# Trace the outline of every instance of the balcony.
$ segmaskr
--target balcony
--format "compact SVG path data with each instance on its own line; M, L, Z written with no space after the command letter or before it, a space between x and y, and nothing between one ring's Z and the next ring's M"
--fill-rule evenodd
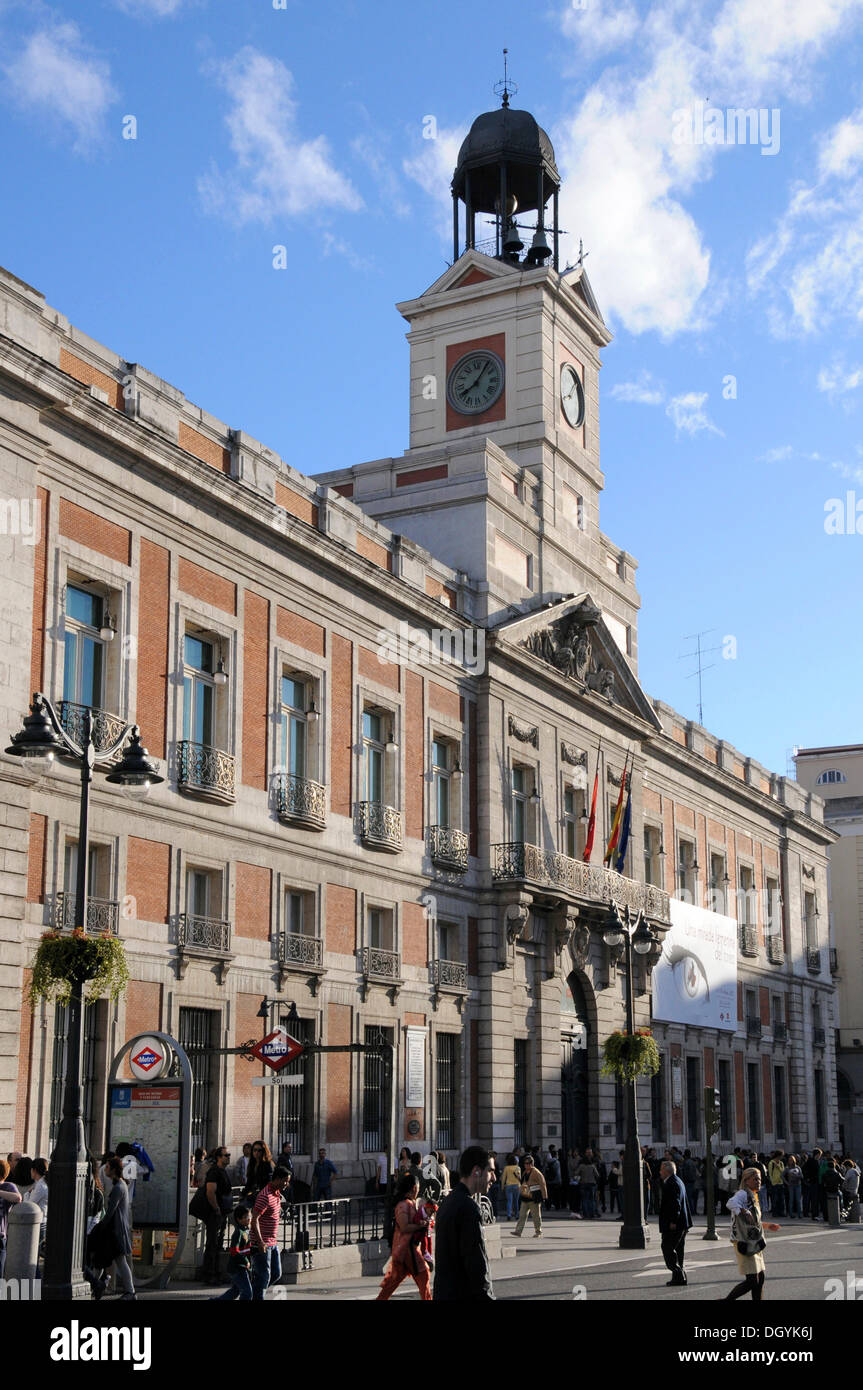
M590 905L609 905L613 901L622 907L628 906L634 911L643 910L647 918L663 922L670 921L669 895L658 887L633 880L599 865L591 865L558 853L543 851L534 845L520 842L508 842L493 845L492 879L494 883L520 882L561 891Z
M747 1037L754 1038L760 1038L762 1035L762 1022L760 1016L747 1015L746 1020L746 1031Z
M460 1011L468 991L468 973L466 963L441 959L435 959L429 963L430 977L434 989L433 1002L435 1010L442 995L456 995Z
M785 957L784 943L779 933L775 933L768 936L767 941L767 953L768 961L775 964L780 964L784 963Z
M815 1027L813 1030L813 1042L814 1046L823 1048L826 1044L826 1030L822 1027Z
M788 1036L787 1023L774 1020L772 1027L774 1042L785 1042Z
M231 947L232 928L229 921L183 913L177 917L177 941L180 966L180 979L184 977L189 959L217 961L219 968L219 982L223 983L232 958Z
M276 806L279 819L286 823L316 830L324 830L326 822L326 787L312 780L288 774L280 774L276 781Z
M359 831L362 841L366 846L390 853L399 853L403 846L403 826L402 813L390 806L375 802L359 802L358 807Z
M816 975L821 973L822 967L822 956L821 949L817 947L806 946L806 962L809 972Z
M314 996L317 991L318 977L324 974L323 953L323 942L319 937L295 933L283 932L278 936L277 951L279 978L279 991L283 989L288 974L304 974L309 977L309 985Z
M113 935L119 935L119 901L88 897L86 930L93 934L109 933ZM58 931L69 930L81 925L77 919L77 895L59 892L54 895L53 927Z
M440 826L429 826L428 831L428 852L434 864L440 867L462 873L466 872L468 867L468 834L462 830Z
M758 940L757 925L746 923L738 923L738 941L740 954L749 957L758 957Z
M211 801L226 804L235 802L235 760L233 755L207 745L182 740L178 745L177 779L179 789L184 792Z
M376 947L363 947L358 952L360 971L363 978L363 1001L367 997L369 984L374 983L382 983L391 987L395 998L401 986L401 958L398 952Z
M83 748L85 737L85 716L89 710L91 720L91 736L97 758L116 743L127 726L126 721L118 715L101 709L70 701L63 700L59 703L58 710L61 726L73 741Z

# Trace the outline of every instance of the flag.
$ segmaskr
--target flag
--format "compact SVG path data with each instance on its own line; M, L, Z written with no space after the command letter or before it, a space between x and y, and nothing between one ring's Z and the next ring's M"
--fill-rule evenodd
M632 803L631 782L622 822L617 851L616 867L617 873L622 873L624 868L626 852L630 836L631 826Z
M626 787L626 776L628 760L628 754L620 784L620 790L613 819L611 830L604 857L604 864L609 864L617 846L620 829L624 795Z
M596 808L598 788L598 760L595 775L586 841L583 853L583 862L589 863L591 857L595 833L596 819Z

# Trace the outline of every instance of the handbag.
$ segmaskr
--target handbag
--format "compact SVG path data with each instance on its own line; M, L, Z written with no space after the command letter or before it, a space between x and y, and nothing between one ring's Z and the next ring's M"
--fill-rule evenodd
M766 1241L760 1233L760 1223L749 1219L747 1213L741 1211L735 1215L734 1226L735 1247L740 1254L745 1257L753 1256L766 1249ZM750 1226L755 1225L755 1231L747 1234L744 1239L739 1239L741 1221L744 1226Z

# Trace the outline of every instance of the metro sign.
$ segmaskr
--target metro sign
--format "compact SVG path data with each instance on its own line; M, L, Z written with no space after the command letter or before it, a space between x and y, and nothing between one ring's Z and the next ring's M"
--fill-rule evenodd
M290 1063L296 1060L305 1050L304 1045L292 1037L283 1028L278 1028L261 1040L251 1049L252 1055L277 1072Z
M148 1047L145 1047L131 1059L141 1070L147 1073L155 1066L161 1063L163 1059L161 1054Z

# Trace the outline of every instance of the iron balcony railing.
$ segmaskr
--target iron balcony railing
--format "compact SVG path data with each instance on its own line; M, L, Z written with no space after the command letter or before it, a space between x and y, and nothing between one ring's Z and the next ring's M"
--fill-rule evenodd
M786 1041L788 1036L787 1025L784 1021L773 1021L773 1037L776 1042Z
M324 829L326 822L326 787L312 780L289 774L279 774L276 784L277 813L280 819L286 822L316 829Z
M86 930L93 934L109 933L119 935L119 901L88 897ZM77 896L66 892L59 892L54 895L54 929L60 931L70 929L82 925L77 919Z
M468 986L468 972L466 963L439 959L430 962L431 983L440 989L450 989L460 991L466 991Z
M359 952L361 972L365 978L389 981L396 981L400 980L401 964L400 954L394 951L373 947L362 947Z
M231 947L231 922L223 920L183 913L178 915L178 945L181 951L191 948L219 955L229 954Z
M826 1044L826 1030L822 1027L815 1027L813 1030L813 1042L816 1047L824 1047Z
M299 968L323 968L323 941L318 937L295 933L283 932L278 939L278 958L280 965L288 967L295 966Z
M178 785L181 789L214 801L231 802L235 801L235 760L233 755L211 746L182 740L178 745Z
M757 925L746 923L738 923L738 929L739 949L741 954L748 957L758 957L758 938Z
M771 963L780 964L784 962L785 956L784 943L780 933L775 933L768 936L767 941L767 955L768 959Z
M126 721L119 716L108 711L63 699L59 704L59 716L61 725L65 731L79 746L83 746L84 736L85 716L89 710L91 724L91 735L97 756L115 744L126 727Z
M561 889L592 903L609 904L613 901L622 907L628 906L634 911L642 910L650 919L670 921L669 895L658 887L633 880L603 866L591 865L558 853L545 851L534 845L521 842L505 842L493 846L492 878L494 882L519 881Z
M468 867L468 849L469 841L467 833L459 829L435 825L428 828L428 844L429 854L434 864L459 872L466 872Z
M808 970L814 974L820 974L822 967L822 958L821 949L817 947L806 946L806 961Z
M748 1037L761 1037L762 1033L762 1022L760 1016L755 1016L747 1015L746 1020L746 1032Z
M378 802L360 802L358 807L360 836L365 844L391 852L400 852L403 845L403 825L402 812L392 807Z

